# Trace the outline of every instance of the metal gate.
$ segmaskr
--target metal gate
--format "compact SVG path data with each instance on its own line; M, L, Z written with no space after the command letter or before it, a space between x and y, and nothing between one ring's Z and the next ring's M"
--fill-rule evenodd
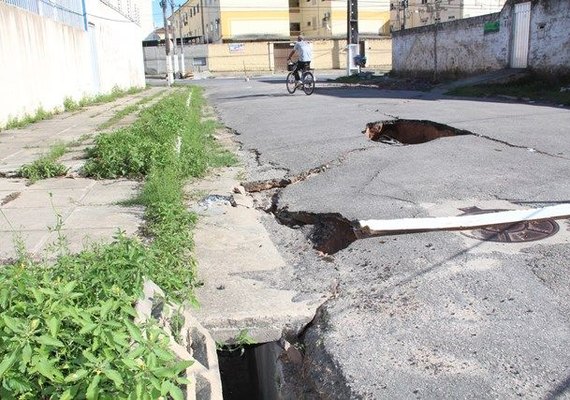
M514 15L514 24L512 36L511 63L511 68L526 68L528 64L529 40L530 26L531 4L530 2L515 4Z

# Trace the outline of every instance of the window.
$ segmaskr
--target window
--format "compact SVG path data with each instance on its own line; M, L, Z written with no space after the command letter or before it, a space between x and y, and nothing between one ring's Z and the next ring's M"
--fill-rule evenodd
M308 21L307 23L307 27L308 25L310 28L311 24L311 21Z
M427 0L421 0L421 4L427 4Z
M300 29L301 31L300 23L290 23L290 32L300 32Z
M204 57L196 57L192 59L192 65L195 66L206 66L206 58Z
M449 15L448 20L454 20L455 18L455 16L450 16Z

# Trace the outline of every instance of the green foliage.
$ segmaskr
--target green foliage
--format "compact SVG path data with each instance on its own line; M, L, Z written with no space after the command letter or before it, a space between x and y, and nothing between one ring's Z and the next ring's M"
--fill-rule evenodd
M19 176L29 179L31 183L35 183L39 180L44 179L65 175L67 173L67 169L64 165L45 158L40 158L32 163L22 166L18 172Z
M138 110L139 106L138 103L131 105L127 106L120 110L116 112L114 116L97 127L97 130L103 130L107 129L115 124L126 116Z
M74 111L79 109L80 108L78 103L74 101L71 97L66 97L64 100L64 111Z
M232 353L238 351L243 354L246 346L253 345L257 343L253 337L249 333L248 329L242 329L234 339L232 343L227 344L220 342L216 342L216 346L217 350L228 353Z
M180 178L202 176L209 167L233 164L236 158L228 152L221 149L214 141L212 135L215 126L213 122L201 122L201 111L203 103L200 90L194 87L192 105L189 110L186 106L187 91L176 91L158 103L142 111L140 117L131 127L100 135L96 140L95 147L89 150L89 159L84 168L85 175L97 178L136 177L144 177L154 169L161 170L167 165L179 170ZM180 142L180 155L177 151L177 142Z
M4 129L11 129L22 128L36 122L46 119L51 118L57 112L47 112L41 107L36 110L36 113L33 115L26 115L22 118L10 119L6 125Z
M98 136L87 171L98 177L139 176L146 179L139 201L146 206L146 233L151 240L145 244L119 233L111 244L94 246L74 255L62 250L53 265L36 265L22 255L14 265L0 269L0 365L0 399L155 399L162 397L176 400L184 398L181 389L188 381L179 377L190 362L177 360L170 350L165 333L152 323L141 326L134 324L135 311L132 306L141 295L144 278L150 278L164 290L168 298L178 302L194 302L195 264L191 256L192 244L191 229L197 217L186 210L183 197L183 183L187 177L201 175L207 167L234 160L215 145L206 125L198 123L201 106L199 92L194 92L197 100L190 111L185 106L185 93L178 93L145 112L133 128ZM175 336L184 322L180 314L171 320ZM250 342L246 330L237 340L242 346ZM61 220L58 216L57 232L60 239ZM176 142L180 135L180 155L176 150ZM178 115L166 113L172 107ZM53 148L52 157L58 153Z
M67 172L67 167L55 161L66 152L66 146L61 143L51 146L49 153L41 157L30 164L26 164L21 167L18 173L19 176L29 179L33 184L39 180L65 175Z
M76 102L70 97L65 97L63 104L64 108L64 111L74 111L82 108L91 105L114 101L118 98L128 95L138 93L147 89L145 88L133 87L125 90L115 87L110 93L93 96L87 96ZM48 119L62 111L57 109L48 112L41 107L39 107L34 115L26 115L21 118L17 118L9 119L7 123L3 128L0 125L0 130L5 129L11 129L22 128L36 122L46 119Z
M76 398L97 399L155 399L161 396L182 399L180 387L188 382L178 376L192 363L187 361L178 361L169 349L167 336L153 323L140 327L133 323L134 311L132 305L140 293L142 274L138 267L145 264L141 245L121 237L112 246L82 253L77 258L61 257L55 266L42 268L23 262L0 270L0 278L3 283L0 292L0 399L72 399Z

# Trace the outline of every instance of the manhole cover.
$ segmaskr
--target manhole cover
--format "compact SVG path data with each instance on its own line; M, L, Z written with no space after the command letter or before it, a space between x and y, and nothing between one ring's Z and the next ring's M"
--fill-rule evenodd
M461 233L466 236L471 238L488 241L513 243L520 242L525 242L541 240L554 235L558 232L559 226L553 219L546 219L544 220L528 221L524 221L508 224L504 224L489 226ZM508 211L501 209L481 209L477 207L459 209L465 213L462 215L469 215L493 212Z

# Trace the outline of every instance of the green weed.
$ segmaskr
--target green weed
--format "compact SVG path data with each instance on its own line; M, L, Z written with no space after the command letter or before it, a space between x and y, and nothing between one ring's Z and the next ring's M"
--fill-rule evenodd
M178 302L194 302L195 263L191 255L192 245L191 228L195 222L195 215L187 211L183 199L183 183L187 177L203 174L207 167L232 160L213 141L210 133L201 125L195 126L201 109L199 104L188 110L185 106L185 94L178 93L144 112L138 122L131 128L100 136L91 152L91 172L98 177L139 175L146 180L139 201L146 206L146 232L150 240L147 244L119 233L111 244L94 246L74 255L62 250L53 265L39 265L24 257L0 270L0 364L0 399L71 399L75 398L130 399L183 398L182 387L189 382L179 376L191 362L179 361L169 349L168 336L152 322L139 326L132 323L135 316L133 305L141 295L144 278L149 278L162 287L168 298ZM179 315L172 320L173 330L179 329L183 322ZM243 345L250 342L247 332L236 339ZM60 231L62 227L59 218L55 230ZM175 146L180 136L180 154ZM66 247L62 240L55 244ZM189 163L191 157L200 158Z
M66 175L68 168L62 164L55 161L66 152L66 144L59 143L51 146L49 153L41 157L32 163L23 165L18 172L19 176L29 179L32 184L39 180Z
M188 382L178 376L191 362L177 360L168 347L168 339L162 330L152 323L139 327L132 322L135 313L132 306L140 294L143 276L149 261L141 244L119 236L114 244L85 252L73 257L61 257L54 266L40 266L22 262L1 269L0 274L3 284L0 290L0 375L0 397L4 399L53 399L94 398L155 399L161 396L183 399L179 386Z
M58 112L49 112L45 111L42 107L39 107L34 115L26 115L21 118L11 119L6 123L5 129L11 129L22 128L36 122L46 119L50 118Z

